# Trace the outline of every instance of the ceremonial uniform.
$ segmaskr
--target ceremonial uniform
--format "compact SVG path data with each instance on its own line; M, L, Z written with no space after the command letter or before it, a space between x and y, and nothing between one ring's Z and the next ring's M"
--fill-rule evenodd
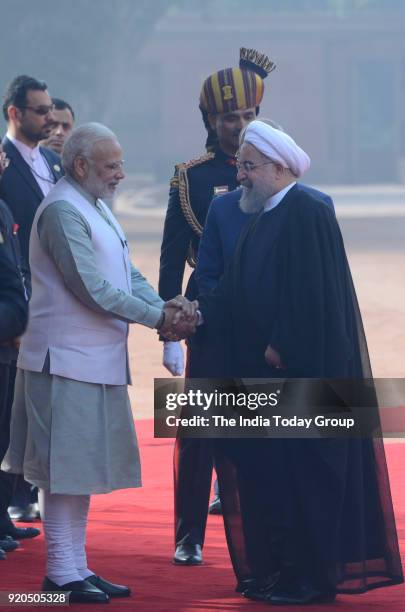
M218 147L214 153L208 153L194 160L178 165L171 183L161 251L160 266L159 292L162 299L167 300L182 292L183 279L186 261L194 269L196 262L200 239L210 203L214 196L232 191L237 187L235 159L227 155ZM196 299L198 292L193 271L188 282L185 294L187 298L191 300Z
M222 150L209 118L252 108L258 112L264 89L263 80L275 66L269 59L253 50L241 49L240 68L230 68L218 71L204 81L200 96L200 108L208 136L206 146L209 152L198 159L177 166L171 185L161 250L159 286L159 294L165 301L181 293L186 261L193 269L196 263L200 239L211 200L216 196L232 191L237 187L235 158ZM175 545L203 546L213 463L212 443L207 440L177 440L175 455ZM190 339L188 343L186 375L190 377L211 377L216 375L214 364L210 363L209 356ZM188 299L196 299L199 292L193 271L188 282L185 294ZM201 558L184 559L185 563L201 562ZM176 553L174 562L180 562Z
M210 203L216 194L234 190L237 186L235 160L217 148L216 153L209 153L196 160L177 166L171 185L161 252L159 294L165 301L181 293L186 260L194 268L198 251L200 238ZM203 544L207 517L213 463L211 442L207 440L180 440L176 446L175 459L175 487L176 543ZM187 376L207 376L206 370L198 357L197 351L191 349L188 354ZM197 299L198 291L193 271L188 282L185 294L189 300Z

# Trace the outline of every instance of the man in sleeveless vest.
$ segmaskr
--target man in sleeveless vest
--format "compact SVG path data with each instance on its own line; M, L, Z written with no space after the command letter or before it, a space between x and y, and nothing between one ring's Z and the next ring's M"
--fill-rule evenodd
M161 249L159 285L159 294L166 301L181 293L186 261L193 269L196 264L199 243L211 199L217 195L231 191L237 187L235 157L239 144L239 135L242 129L256 117L263 96L264 86L263 79L276 67L267 57L252 49L241 48L240 67L221 70L211 75L204 81L200 96L200 109L208 135L206 145L207 153L199 158L177 166L171 184ZM175 455L175 564L201 564L213 464L211 443L205 440L177 440ZM208 377L213 375L212 366L202 359L197 348L188 340L187 377ZM163 364L174 375L182 375L184 367L182 348L180 342L164 342ZM185 293L186 297L193 299L198 295L199 290L192 272Z
M141 274L131 265L125 236L116 219L101 199L112 196L123 175L122 150L114 134L106 127L94 122L78 127L66 142L63 152L63 162L66 174L49 193L36 212L31 233L29 253L32 277L32 298L30 304L30 320L20 350L11 425L10 444L3 462L3 469L15 473L23 473L27 481L38 487L47 549L47 574L42 585L43 591L70 591L70 602L108 602L110 597L130 596L130 588L105 581L88 568L85 547L87 519L91 494L141 486L139 455L127 390L130 380L127 345L128 324L136 322L158 331L164 337L173 330L177 318L175 306L183 304L186 323L179 320L176 329L179 338L196 309L181 298L166 305Z

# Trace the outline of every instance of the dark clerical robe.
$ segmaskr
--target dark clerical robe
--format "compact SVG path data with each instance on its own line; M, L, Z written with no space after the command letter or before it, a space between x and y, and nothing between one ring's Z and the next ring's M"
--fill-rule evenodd
M238 579L253 577L260 580L284 567L294 567L297 574L323 592L354 593L403 581L382 438L232 439L215 441L217 467L229 550ZM216 291L198 298L205 324L199 332L215 336L217 330L226 333L232 357L228 372L217 373L238 378L362 379L372 377L363 327L341 235L335 216L324 204L295 184L275 209L256 215L240 237L234 259ZM264 354L268 343L280 354L284 369L274 369L265 363Z

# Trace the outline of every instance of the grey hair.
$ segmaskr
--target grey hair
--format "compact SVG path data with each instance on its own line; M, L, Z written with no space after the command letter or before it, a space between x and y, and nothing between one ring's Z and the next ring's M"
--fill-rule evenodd
M263 123L283 132L285 131L282 126L278 124L274 121L271 119L263 118L259 118L261 119L256 119L256 121L260 121ZM247 129L249 124L248 125L244 127L239 136L239 146L243 145L246 129Z
M73 175L74 162L75 158L80 155L86 158L90 157L96 144L105 140L117 140L116 135L108 128L102 124L94 122L90 122L82 125L74 129L69 136L64 145L62 155L62 163L66 174Z

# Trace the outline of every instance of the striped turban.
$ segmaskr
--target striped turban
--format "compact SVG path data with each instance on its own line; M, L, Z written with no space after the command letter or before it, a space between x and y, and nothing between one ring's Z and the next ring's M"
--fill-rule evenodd
M203 84L200 96L200 110L208 114L221 114L259 106L263 97L264 89L263 79L275 68L275 64L266 56L252 49L241 48L240 53L240 67L223 69L207 77Z

